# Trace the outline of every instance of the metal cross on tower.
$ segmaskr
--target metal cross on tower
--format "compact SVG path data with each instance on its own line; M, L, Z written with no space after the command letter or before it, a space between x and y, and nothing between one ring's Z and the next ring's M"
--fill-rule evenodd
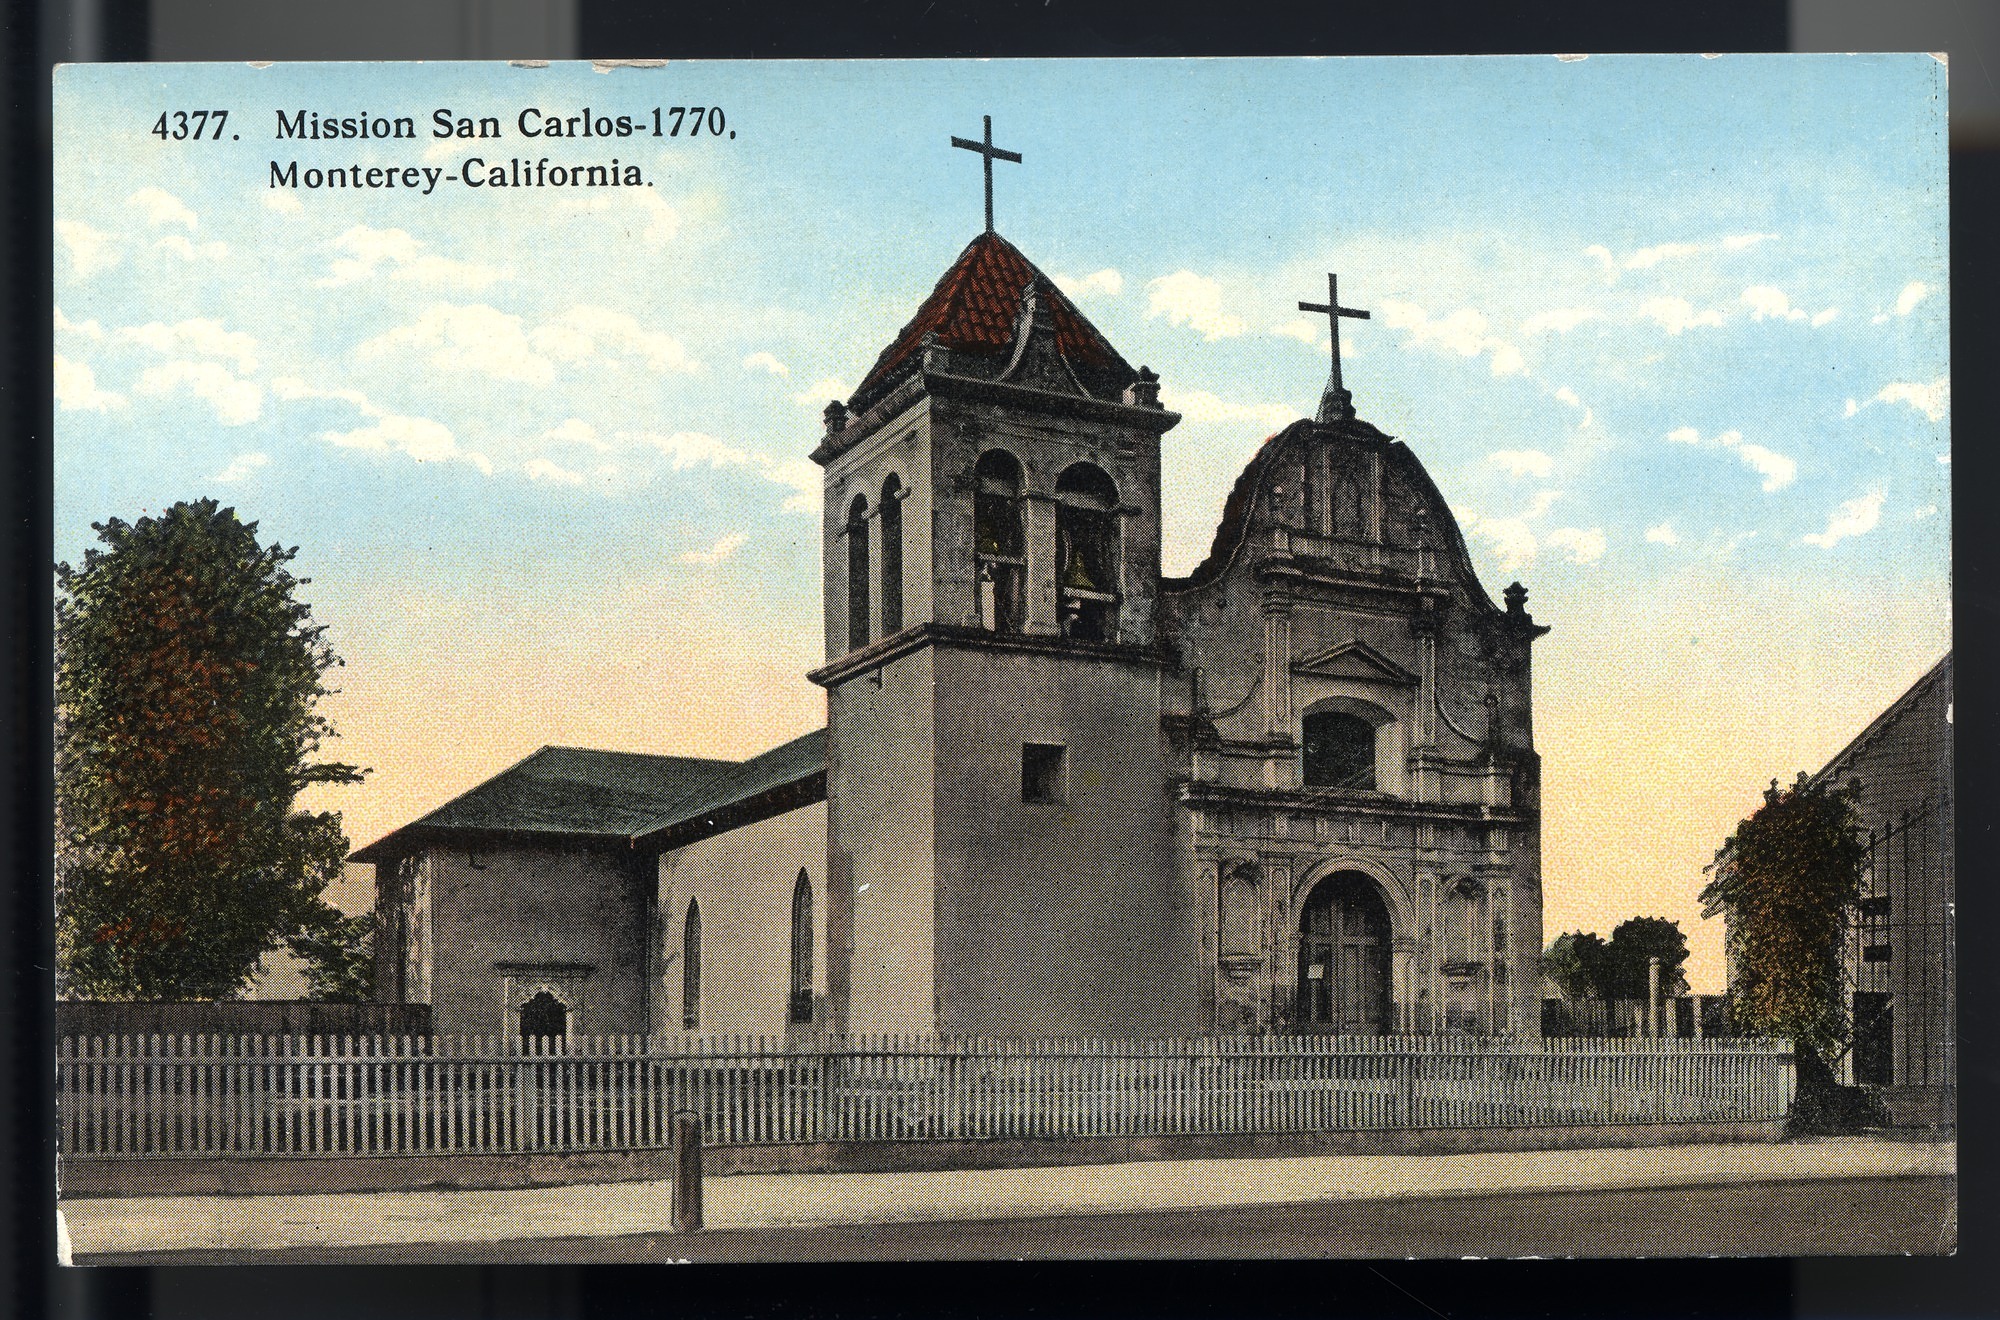
M1372 319L1369 311L1344 307L1339 304L1337 293L1337 276L1328 273L1328 300L1326 304L1299 302L1299 310L1324 314L1330 319L1331 371L1329 381L1322 398L1317 421L1323 424L1354 417L1350 393L1343 386L1340 347L1339 319L1343 317L1358 319Z
M986 232L994 233L993 190L993 162L997 159L1020 164L1023 158L1019 153L998 148L992 144L991 115L985 115L983 141L976 141L954 136L950 139L953 147L975 152L983 156Z

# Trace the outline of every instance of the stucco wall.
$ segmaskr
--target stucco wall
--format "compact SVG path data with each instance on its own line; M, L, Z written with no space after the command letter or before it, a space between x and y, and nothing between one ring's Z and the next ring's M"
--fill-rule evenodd
M937 652L938 929L937 972L940 1026L947 1030L977 1033L1148 1035L1199 1031L1201 1027L1196 916L1173 851L1171 815L1160 748L1156 669L1140 663L953 647ZM1022 745L1028 741L1066 746L1068 800L1057 805L1022 802Z
M511 1034L516 1028L508 1014L503 966L591 968L562 993L575 995L569 1021L572 1034L637 1033L647 1030L645 971L651 908L650 872L641 875L628 849L515 843L504 846L428 850L433 958L431 988L435 1030L441 1034Z
M903 626L930 618L932 594L932 528L934 496L929 447L929 403L919 404L836 460L825 476L823 508L823 596L826 655L830 660L848 653L848 545L846 523L855 495L866 497L870 572L870 640L878 640L885 635L882 605L883 538L880 499L885 479L893 473L901 483Z
M855 1032L926 1032L935 1030L933 838L937 799L934 777L934 650L924 647L829 689L827 871L829 878L829 1026Z
M659 902L662 913L654 1030L676 1033L683 1029L683 925L690 900L698 901L702 918L700 1033L782 1034L786 1031L790 986L792 899L799 871L805 870L813 891L815 1017L823 1021L826 980L826 806L823 801L743 826L661 855L658 861Z

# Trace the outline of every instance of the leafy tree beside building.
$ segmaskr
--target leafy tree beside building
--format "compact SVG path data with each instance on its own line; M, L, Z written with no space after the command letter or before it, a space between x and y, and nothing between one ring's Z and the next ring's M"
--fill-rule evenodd
M1566 933L1553 941L1543 956L1544 970L1570 999L1647 1000L1650 989L1650 960L1657 956L1661 962L1661 992L1664 997L1687 994L1687 984L1682 967L1689 955L1686 939L1674 921L1655 917L1635 917L1619 924L1608 941L1591 932Z
M1855 805L1861 785L1815 782L1802 772L1792 787L1781 790L1773 779L1760 808L1742 822L1717 853L1701 897L1710 910L1726 913L1726 943L1730 959L1732 1015L1751 1031L1789 1038L1797 1051L1800 1111L1809 1114L1832 1093L1831 1063L1848 1044L1851 1027L1843 1002L1840 952L1850 905L1857 900L1868 848Z
M79 566L57 565L56 686L57 948L59 993L78 998L177 1000L227 997L248 985L264 953L285 944L305 959L316 995L364 999L369 918L346 918L322 897L349 851L338 813L296 811L295 799L308 784L360 782L357 767L315 759L333 729L316 707L338 658L296 591L306 583L286 569L297 550L258 544L255 526L210 499L176 504L155 517L95 524L99 540Z

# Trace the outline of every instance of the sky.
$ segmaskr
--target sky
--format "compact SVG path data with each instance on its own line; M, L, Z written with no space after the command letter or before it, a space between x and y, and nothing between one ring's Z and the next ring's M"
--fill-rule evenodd
M214 496L286 546L338 653L332 755L371 768L364 786L313 790L358 847L548 744L744 757L823 723L824 695L802 677L820 661L818 412L847 394L983 222L979 159L947 145L993 116L995 141L1025 158L995 166L996 228L1061 283L1127 358L1161 373L1163 402L1185 418L1164 440L1164 570L1185 573L1204 553L1231 481L1265 436L1314 408L1327 373L1326 321L1297 312L1338 271L1342 301L1373 316L1342 323L1342 361L1358 414L1412 446L1455 510L1489 594L1518 578L1548 635L1535 649L1536 744L1543 757L1545 936L1657 914L1689 933L1695 989L1721 989L1720 924L1699 919L1702 869L1768 780L1820 767L1950 647L1950 388L1944 66L1926 55L1315 60L678 63L642 68L445 64L69 66L56 76L54 560L79 560L97 522ZM467 187L472 162L638 167L625 187ZM437 170L432 189L273 186L272 167ZM416 139L278 140L277 120L297 114L413 120ZM525 135L586 112L639 122L628 138ZM195 107L229 111L198 143L148 131ZM500 138L432 138L435 114L500 121Z

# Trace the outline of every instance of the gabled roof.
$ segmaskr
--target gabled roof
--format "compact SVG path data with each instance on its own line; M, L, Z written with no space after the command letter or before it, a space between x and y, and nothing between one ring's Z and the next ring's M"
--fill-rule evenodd
M700 826L704 822L716 822L731 809L772 791L809 780L824 773L826 765L826 730L820 729L729 768L714 776L695 794L633 834L641 835Z
M847 403L849 413L860 414L879 401L916 365L925 335L935 333L940 346L959 353L996 358L996 374L1012 346L1024 288L1034 282L1051 309L1058 349L1093 397L1116 400L1137 373L1050 279L1008 241L991 231L980 234L963 250L910 321L882 353Z
M639 835L679 822L723 814L727 808L786 784L810 778L824 769L823 729L742 763L719 759L664 756L548 746L435 810L352 854L351 861L388 862L422 838L465 834L632 843Z
M1930 669L1857 735L1812 778L1812 782L1819 783L1838 773L1892 727L1899 722L1914 704L1941 682L1950 683L1953 670L1953 652L1948 650Z

